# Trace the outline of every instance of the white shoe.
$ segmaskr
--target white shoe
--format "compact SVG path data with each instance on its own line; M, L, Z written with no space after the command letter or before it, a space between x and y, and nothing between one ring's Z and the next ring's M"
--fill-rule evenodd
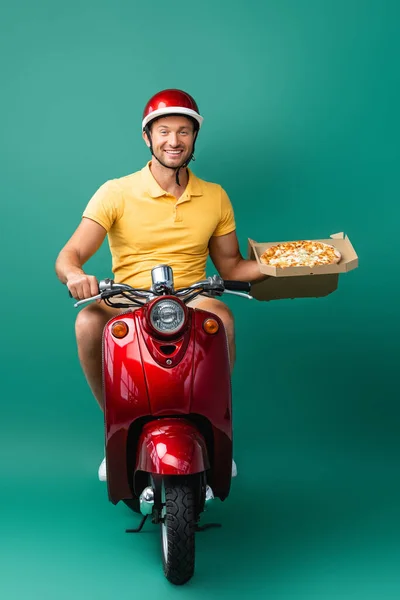
M237 468L236 464L234 460L232 460L232 477L236 477L237 475Z
M106 459L104 458L100 465L99 469L98 470L98 476L100 481L105 481L107 480L106 465Z
M210 500L214 499L214 496L212 488L208 485L206 487L206 501L210 501Z
M208 501L214 499L214 494L212 489L208 484L206 487L206 501ZM232 463L232 477L236 477L237 475L237 467L235 462L233 460Z

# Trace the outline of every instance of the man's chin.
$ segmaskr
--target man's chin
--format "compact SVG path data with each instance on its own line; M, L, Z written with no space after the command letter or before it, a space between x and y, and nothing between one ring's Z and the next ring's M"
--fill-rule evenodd
M181 168L185 163L188 157L184 157L179 160L172 159L165 157L160 157L156 155L155 156L155 157L160 164L166 168L175 169L175 170Z

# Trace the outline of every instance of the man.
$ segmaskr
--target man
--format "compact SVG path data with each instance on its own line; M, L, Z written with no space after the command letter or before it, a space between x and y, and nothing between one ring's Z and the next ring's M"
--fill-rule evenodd
M57 258L56 271L59 278L68 288L74 298L78 300L99 294L97 277L84 273L83 266L99 248L108 234L115 281L136 287L149 289L151 285L151 268L162 263L168 264L173 268L175 290L206 278L205 267L208 253L220 275L225 279L253 282L264 278L255 261L244 260L239 250L232 204L221 186L198 179L187 167L193 157L196 138L203 121L196 103L190 95L180 90L173 89L160 91L148 101L143 114L142 135L153 157L142 170L127 176L108 181L99 188L87 205L80 224ZM76 334L79 359L89 385L99 405L103 410L102 373L102 333L107 320L122 311L99 302L87 306L79 312L76 322ZM222 319L227 333L231 370L235 361L234 321L230 309L221 300L199 296L189 304L215 313ZM99 469L99 479L106 480L106 468L104 459Z

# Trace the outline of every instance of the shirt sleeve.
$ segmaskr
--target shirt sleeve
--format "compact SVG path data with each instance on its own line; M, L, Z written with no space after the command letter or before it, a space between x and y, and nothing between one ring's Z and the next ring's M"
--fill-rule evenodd
M114 223L121 215L123 208L123 196L117 184L112 179L103 184L95 193L89 201L82 215L82 216L90 219L98 223L105 228L107 232L110 230Z
M235 230L236 228L234 213L232 205L230 200L227 194L223 188L221 188L221 215L220 220L212 236L220 236L225 235Z

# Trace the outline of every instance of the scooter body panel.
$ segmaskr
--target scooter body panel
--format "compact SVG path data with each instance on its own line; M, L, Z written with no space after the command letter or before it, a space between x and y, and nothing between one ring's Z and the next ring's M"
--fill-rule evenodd
M134 496L133 474L127 456L128 443L136 449L134 471L167 467L165 461L160 461L157 451L150 460L142 448L149 447L156 448L154 434L145 437L146 422L155 422L170 417L181 418L183 423L191 423L198 418L207 424L211 435L205 437L200 429L198 438L183 427L179 429L181 437L175 436L175 440L163 429L164 441L160 442L167 445L176 461L182 460L182 467L194 469L200 465L199 452L203 453L203 471L209 467L207 481L212 486L215 496L225 500L230 488L232 452L232 417L230 371L226 334L221 320L214 314L201 310L188 308L189 316L186 331L175 340L168 340L162 343L151 336L146 326L147 306L115 317L108 322L104 330L103 341L103 380L105 396L105 435L108 491L110 500L114 503ZM118 339L113 336L111 330L112 324L117 320L126 322L129 330L125 338ZM207 334L203 328L204 321L210 317L216 319L220 326L216 335ZM172 354L164 354L161 347L173 344L177 346ZM144 422L140 429L134 425ZM185 461L193 466L183 467ZM194 460L187 460L191 452ZM182 450L177 449L180 442Z

